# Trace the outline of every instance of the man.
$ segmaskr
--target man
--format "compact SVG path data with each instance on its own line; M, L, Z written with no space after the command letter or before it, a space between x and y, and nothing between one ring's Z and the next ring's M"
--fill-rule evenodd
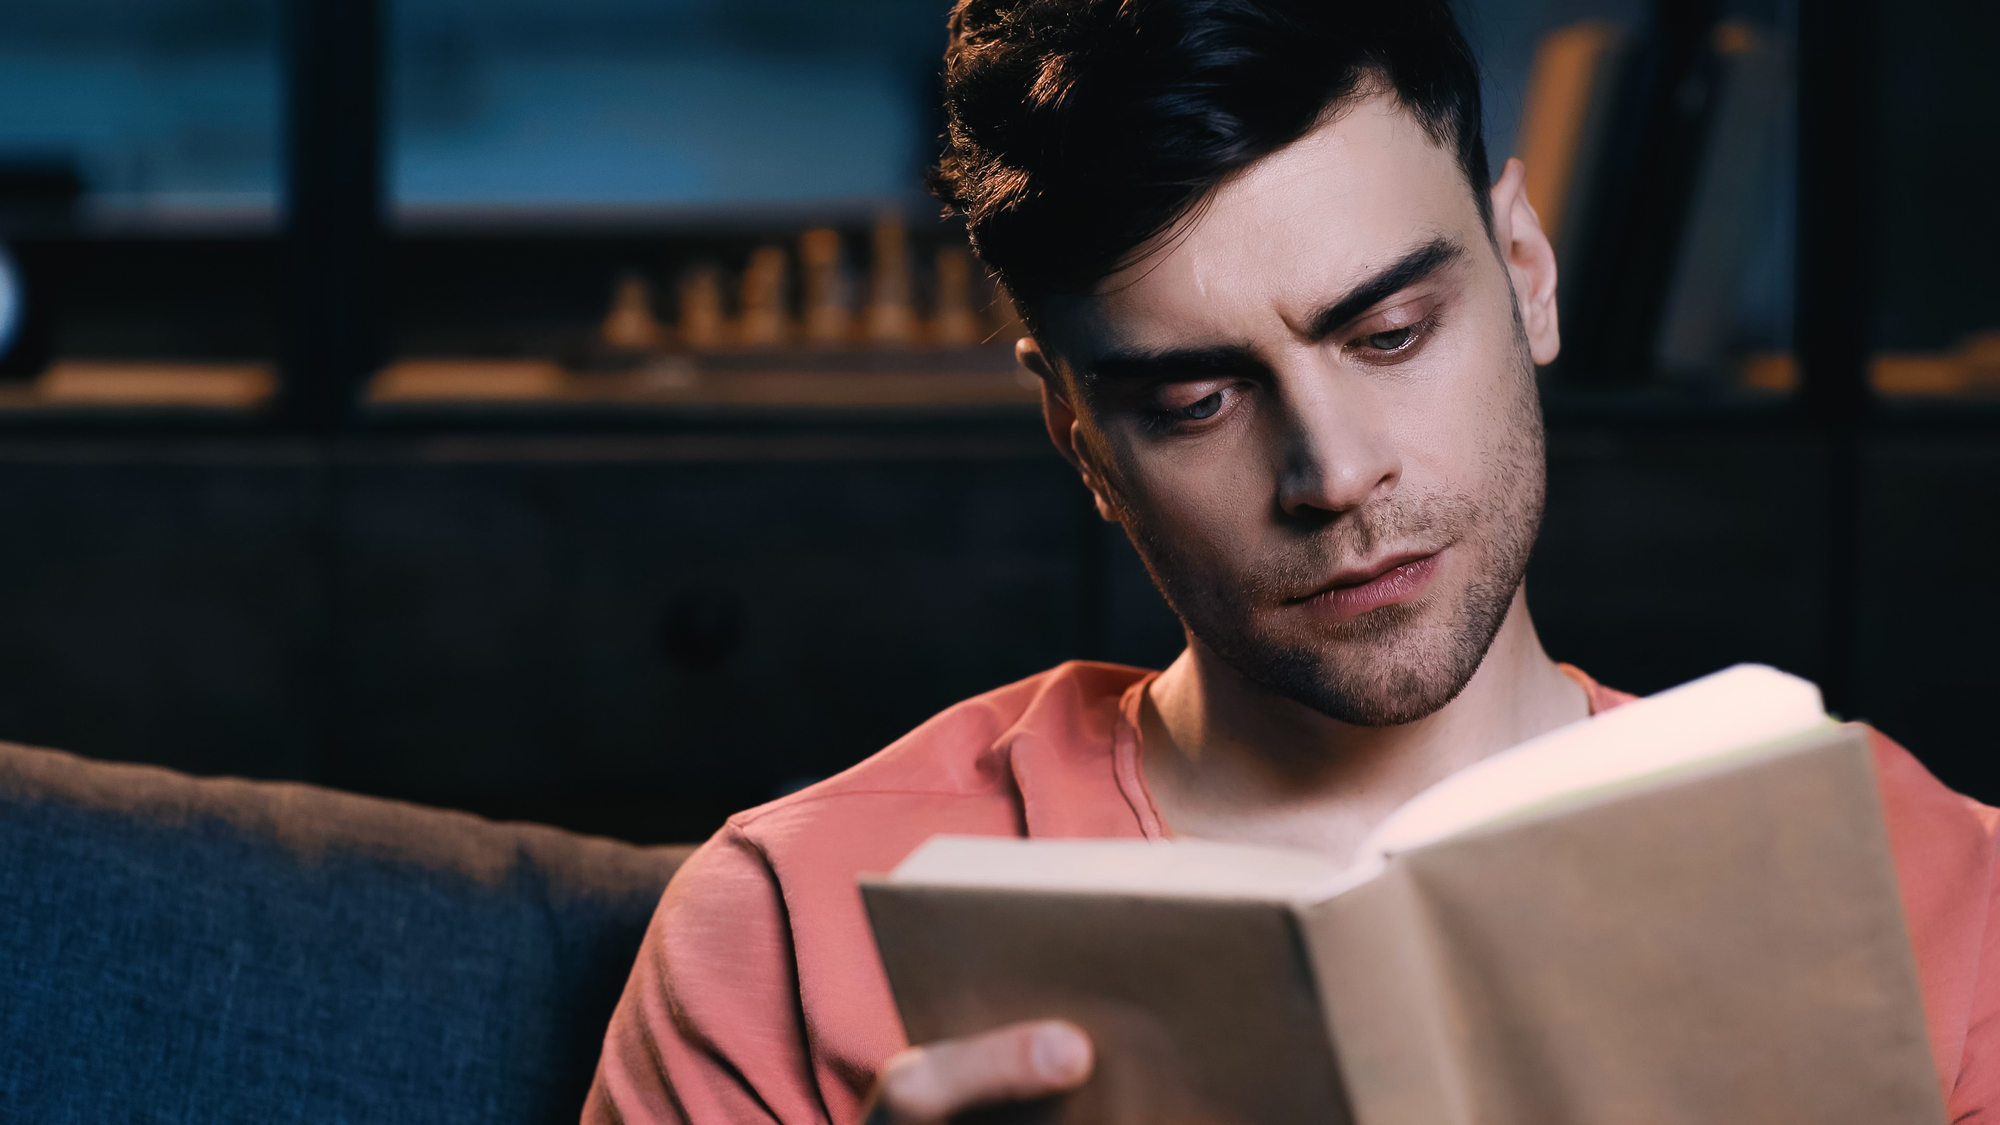
M1488 188L1475 65L1442 0L959 0L947 62L948 147L933 185L965 217L977 250L1015 297L1031 330L1017 355L1041 379L1048 432L1110 519L1123 525L1188 632L1187 651L1162 673L1074 663L958 705L843 775L736 818L691 860L665 895L608 1036L587 1118L638 1121L937 1121L964 1108L1071 1088L1089 1074L1091 1045L1074 1026L1042 1022L908 1051L861 909L855 874L889 869L933 833L1193 837L1304 847L1343 861L1390 810L1434 781L1499 749L1628 699L1549 659L1537 639L1521 583L1543 505L1543 446L1533 369L1557 355L1556 269L1514 160ZM1948 791L1879 734L1874 744L1942 1085L1956 1121L2000 1112L2000 920L1988 929L1998 814Z

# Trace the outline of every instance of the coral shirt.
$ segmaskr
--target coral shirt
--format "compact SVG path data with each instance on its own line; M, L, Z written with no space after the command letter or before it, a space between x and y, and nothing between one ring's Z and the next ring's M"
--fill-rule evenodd
M1150 672L1106 665L1071 663L954 706L866 761L811 788L733 817L677 874L663 897L609 1029L584 1120L630 1123L854 1122L879 1066L906 1043L857 891L856 874L888 871L925 839L939 833L1052 837L1159 837L1164 830L1141 773L1138 705ZM2000 918L1990 924L2000 812L1947 790L1901 747L1871 730L1883 800L1922 982L1934 1055L1953 1121L2000 1123ZM1631 700L1565 667L1588 690L1593 712Z

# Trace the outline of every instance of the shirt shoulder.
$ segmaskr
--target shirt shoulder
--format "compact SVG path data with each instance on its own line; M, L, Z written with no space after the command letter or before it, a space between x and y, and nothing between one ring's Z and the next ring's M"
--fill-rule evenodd
M1953 1120L2000 1121L2000 928L1996 928L1996 856L2000 856L2000 811L1947 788L1909 752L1882 732L1867 728L1913 950L1916 956L1935 1059Z
M1021 836L1030 833L1031 809L1050 803L1097 808L1118 800L1108 761L1122 693L1151 673L1119 666L1072 662L952 706L864 761L826 780L729 818L728 832L759 854L794 902L801 895L851 896L854 872L886 872L929 837L940 834ZM1065 785L1064 765L1089 776L1091 782Z
M1026 734L1041 744L1065 746L1109 741L1120 698L1130 686L1154 673L1141 669L1104 663L1074 661L971 698L945 709L874 755L832 777L730 818L730 825L754 836L777 821L831 814L825 806L869 802L869 798L900 795L979 796L1008 791L1016 786L1009 754L1015 740Z

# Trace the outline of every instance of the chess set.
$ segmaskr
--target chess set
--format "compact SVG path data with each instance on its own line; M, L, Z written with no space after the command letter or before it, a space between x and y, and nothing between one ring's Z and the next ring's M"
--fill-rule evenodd
M380 371L369 386L369 403L393 408L421 404L574 402L684 404L744 407L892 407L1034 403L1040 386L1012 361L1012 345L1023 329L1003 290L991 283L962 242L948 241L918 255L900 213L880 213L866 233L866 269L858 267L847 235L833 227L813 227L786 241L763 240L736 263L707 257L687 263L667 286L634 269L611 278L606 310L588 338L562 356L502 359L439 356L399 359Z

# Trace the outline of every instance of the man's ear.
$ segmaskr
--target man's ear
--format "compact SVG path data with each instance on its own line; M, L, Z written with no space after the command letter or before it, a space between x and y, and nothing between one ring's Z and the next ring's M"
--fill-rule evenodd
M1089 444L1083 439L1081 420L1058 373L1032 336L1024 336L1016 342L1016 361L1040 379L1042 404L1046 429L1059 454L1079 472L1083 482L1092 494L1101 517L1107 521L1120 522L1119 509L1105 485L1103 477L1093 463Z
M1517 158L1509 158L1490 192L1495 239L1506 263L1535 364L1544 365L1553 361L1559 353L1560 341L1556 299L1557 275L1556 256L1525 190L1526 166Z

